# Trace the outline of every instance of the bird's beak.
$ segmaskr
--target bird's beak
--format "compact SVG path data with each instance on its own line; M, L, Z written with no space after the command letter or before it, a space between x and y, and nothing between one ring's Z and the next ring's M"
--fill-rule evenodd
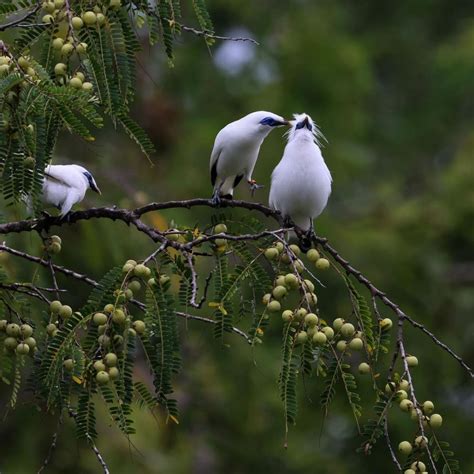
M100 195L101 195L101 191L100 190L96 184L93 184L91 187L91 189Z
M311 127L308 117L304 117L306 118L303 121L303 126L310 130L311 128Z

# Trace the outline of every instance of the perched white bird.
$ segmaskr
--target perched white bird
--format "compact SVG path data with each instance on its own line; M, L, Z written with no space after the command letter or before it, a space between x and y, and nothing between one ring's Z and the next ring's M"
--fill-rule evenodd
M101 193L91 173L81 166L77 165L48 165L45 170L42 193L42 199L44 203L58 208L61 212L61 216L65 216L71 209L73 205L82 201L88 188L90 188L101 195Z
M234 189L244 177L250 185L252 192L260 187L251 177L257 160L260 148L264 140L273 128L289 124L286 120L281 117L270 112L258 111L249 114L242 118L227 125L217 134L211 156L210 165L211 182L214 187L213 199L217 204L221 197L232 199Z
M294 119L291 123L292 127L289 132L288 141L281 160L272 173L269 201L271 207L280 211L284 219L292 222L302 230L306 232L313 232L313 219L319 216L326 206L331 192L332 176L322 156L320 148L320 139L324 138L317 126L307 114L295 114Z

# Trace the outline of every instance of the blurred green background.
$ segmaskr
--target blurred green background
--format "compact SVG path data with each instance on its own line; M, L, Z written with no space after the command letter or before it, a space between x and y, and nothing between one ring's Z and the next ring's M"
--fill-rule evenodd
M170 68L161 47L151 49L145 44L139 67L138 98L132 115L150 134L158 150L153 167L127 138L109 126L99 134L95 144L84 144L64 134L58 147L57 163L83 163L93 172L104 196L88 195L84 205L136 206L151 201L211 196L207 164L215 135L226 123L261 108L284 116L307 111L320 126L328 141L323 153L335 181L328 209L316 223L317 234L327 237L342 254L399 303L406 312L430 328L473 366L474 362L474 159L474 3L466 1L426 0L375 1L313 0L207 1L218 34L252 37L259 41L260 47L247 42L220 42L208 49L202 40L183 33L178 43L174 67ZM383 440L369 458L355 452L361 441L342 393L338 395L324 426L318 402L321 388L315 378L300 386L300 411L296 426L291 428L288 449L284 450L284 420L277 387L280 352L280 323L272 324L263 345L253 350L236 336L228 337L229 348L213 340L211 328L191 322L182 326L183 372L175 381L180 410L180 425L166 424L159 413L157 422L149 413L136 409L137 431L132 447L109 423L105 414L99 418L99 446L113 473L342 473L395 472ZM474 384L455 361L414 328L407 335L407 349L418 356L421 365L414 372L418 399L432 399L445 420L439 436L449 441L461 462L462 472L473 472ZM59 229L65 244L57 261L98 278L109 268L129 258L143 258L153 249L146 240L121 223L91 221ZM0 473L5 474L36 472L45 457L57 422L30 408L27 394L14 412L10 412L0 425ZM88 447L75 441L71 422L65 422L48 472L100 473L100 467ZM266 203L271 171L281 158L284 142L280 129L266 139L253 177L267 187L254 198ZM318 291L323 311L331 318L348 307L341 281L329 274L322 277L328 288ZM209 223L210 210L197 209L151 216L157 226L173 219L179 224ZM391 437L396 444L412 432L411 420L394 410ZM7 236L9 244L38 254L40 243L35 235ZM18 280L31 278L34 268L4 256L2 262ZM60 278L62 286L72 289L67 302L78 308L87 296L88 288ZM374 401L368 382L360 381L366 408ZM235 197L252 199L242 184ZM147 370L138 366L136 375L147 381ZM8 388L0 386L0 399L8 400ZM21 211L6 211L10 218L20 217Z

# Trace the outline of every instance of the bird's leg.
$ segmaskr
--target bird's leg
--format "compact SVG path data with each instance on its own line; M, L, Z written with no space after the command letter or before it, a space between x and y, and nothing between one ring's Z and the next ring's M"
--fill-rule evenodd
M46 211L44 210L42 210L40 214L41 214L42 217L48 219L52 217L52 215Z
M264 187L264 185L258 185L256 181L253 179L249 179L248 181L248 185L249 184L252 197L254 196L255 191Z
M221 202L220 191L222 184L215 188L211 199L212 205L217 207L220 206Z

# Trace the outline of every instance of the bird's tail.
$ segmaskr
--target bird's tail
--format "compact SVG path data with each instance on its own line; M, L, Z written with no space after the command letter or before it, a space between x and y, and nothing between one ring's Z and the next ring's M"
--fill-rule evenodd
M234 177L230 177L225 180L220 188L220 196L225 198L228 199L232 199L233 197L234 185Z

